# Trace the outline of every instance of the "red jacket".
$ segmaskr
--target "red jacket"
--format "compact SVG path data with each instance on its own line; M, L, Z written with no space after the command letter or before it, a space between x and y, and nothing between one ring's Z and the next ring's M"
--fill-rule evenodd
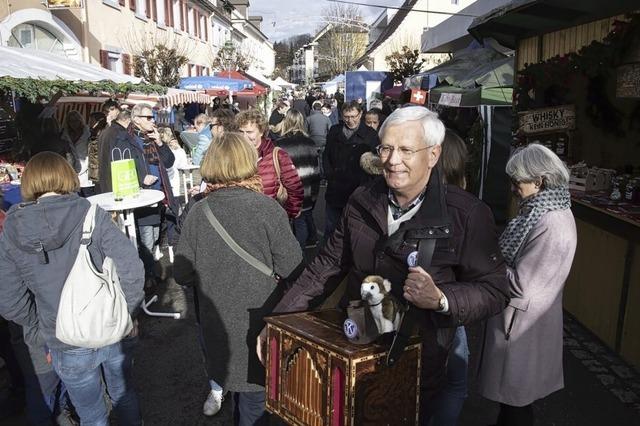
M288 198L284 206L287 213L290 218L294 218L298 216L301 209L304 193L303 186L295 167L286 151L279 149L278 157L281 173L281 182L286 189L288 194ZM278 186L277 178L273 160L274 143L268 138L263 138L260 146L258 152L260 158L258 162L258 172L262 179L263 193L268 196L275 199L277 194Z

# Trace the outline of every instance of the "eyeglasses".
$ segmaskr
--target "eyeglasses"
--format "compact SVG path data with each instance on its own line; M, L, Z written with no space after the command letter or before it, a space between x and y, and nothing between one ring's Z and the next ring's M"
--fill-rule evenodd
M155 119L156 118L152 115L138 115L137 117L141 118L145 118L147 121L151 121Z
M401 159L406 160L410 159L415 154L420 151L428 149L435 145L427 146L427 147L415 150L410 148L404 147L395 148L395 147L387 145L378 145L376 149L381 159L385 159L391 156L393 152L397 149Z
M348 121L357 120L360 116L361 114L359 113L355 115L343 115L343 119L346 121Z

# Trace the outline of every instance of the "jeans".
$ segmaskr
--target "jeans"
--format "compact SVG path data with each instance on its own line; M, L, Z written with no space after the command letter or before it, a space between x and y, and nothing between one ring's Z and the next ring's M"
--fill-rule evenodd
M324 240L328 241L336 227L337 223L340 218L343 209L334 208L328 205L327 204L325 212L325 223Z
M308 210L302 211L299 217L293 219L293 223L294 233L298 242L303 249L305 248L307 241L315 241L317 238L317 231L314 220L313 215L313 208Z
M466 332L463 326L457 327L446 369L446 383L443 389L436 397L429 401L421 415L421 424L427 425L430 421L433 426L453 426L457 425L459 415L463 407L467 394L468 359L469 355Z
M265 393L263 390L258 392L237 392L233 393L233 403L234 425L239 426L264 426L268 424L268 415L265 409Z
M142 225L138 227L139 251L140 257L144 265L146 277L153 277L155 273L154 272L155 260L153 254L154 247L159 238L160 229L159 225Z
M118 420L118 424L125 425L142 425L138 401L131 380L131 360L122 341L111 345L96 349L78 348L66 350L51 350L53 365L54 369L66 387L71 400L75 407L83 426L109 426L107 403L103 395L102 374L106 383L106 387Z

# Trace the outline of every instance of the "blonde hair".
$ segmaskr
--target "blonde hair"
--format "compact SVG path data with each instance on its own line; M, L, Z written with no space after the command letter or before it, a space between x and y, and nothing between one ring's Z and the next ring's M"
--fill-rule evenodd
M159 127L158 130L161 141L166 144L170 144L170 143L175 137L173 132L170 128L166 127Z
M259 110L255 109L248 110L242 111L236 115L236 121L237 127L242 127L252 123L256 124L260 132L264 135L268 128L268 124L265 116Z
M24 201L34 201L44 194L50 192L62 195L77 192L80 186L79 180L77 175L65 158L58 154L50 151L45 151L35 155L27 162L21 178L21 194Z
M258 162L258 154L256 148L250 143L245 138L241 133L233 132L224 132L221 136L215 139L208 149L201 164L200 171L202 178L209 183L218 184L243 181L254 176L258 173L257 160Z
M286 114L283 120L277 125L278 129L277 133L283 136L300 132L305 136L309 136L308 135L305 129L304 116L298 111L294 109L290 109Z

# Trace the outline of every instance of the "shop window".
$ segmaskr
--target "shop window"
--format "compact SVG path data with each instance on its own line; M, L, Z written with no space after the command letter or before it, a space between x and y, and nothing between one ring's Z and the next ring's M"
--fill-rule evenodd
M57 54L61 56L67 56L62 41L50 31L40 26L29 23L23 23L13 28L10 35L7 45L11 47L26 48L46 51Z

